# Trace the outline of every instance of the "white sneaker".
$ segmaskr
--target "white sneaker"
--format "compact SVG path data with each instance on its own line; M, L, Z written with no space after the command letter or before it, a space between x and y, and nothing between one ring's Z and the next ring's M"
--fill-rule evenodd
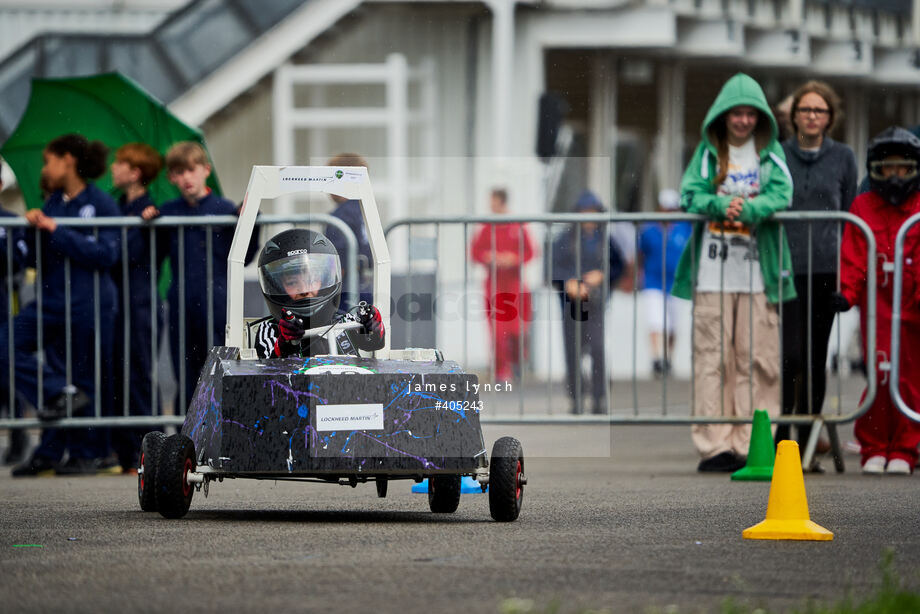
M877 455L878 456L873 456L866 460L862 467L862 472L865 474L880 474L884 473L887 460L885 456Z
M886 473L890 474L905 475L911 475L911 467L909 463L903 459L896 458L889 461L887 466Z

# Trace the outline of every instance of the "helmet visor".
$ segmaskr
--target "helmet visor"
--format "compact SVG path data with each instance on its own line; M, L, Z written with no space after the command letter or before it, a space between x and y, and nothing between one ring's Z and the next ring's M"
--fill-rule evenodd
M918 164L916 160L903 158L872 161L869 164L869 173L871 178L880 181L884 181L892 177L908 181L917 177L918 171Z
M338 255L325 253L299 253L266 264L259 268L260 286L265 295L280 297L284 302L288 300L293 302L322 295L324 291L337 285L341 280L341 268Z

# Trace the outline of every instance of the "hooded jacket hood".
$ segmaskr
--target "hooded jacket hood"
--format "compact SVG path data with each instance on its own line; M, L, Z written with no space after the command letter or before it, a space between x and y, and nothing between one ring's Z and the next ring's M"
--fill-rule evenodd
M595 193L590 190L584 190L577 199L574 207L575 211L580 212L587 210L595 210L601 212L606 211L606 208Z
M743 73L738 73L732 77L725 83L705 116L701 131L702 139L713 153L717 151L716 144L715 123L717 119L730 109L737 106L745 105L753 107L760 112L761 118L756 127L754 133L756 147L758 152L762 151L765 147L778 138L778 127L761 87L754 79Z

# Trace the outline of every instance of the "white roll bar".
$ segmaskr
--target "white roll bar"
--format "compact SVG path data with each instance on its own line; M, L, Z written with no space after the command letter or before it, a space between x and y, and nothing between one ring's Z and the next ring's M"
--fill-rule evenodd
M390 289L391 261L367 169L361 167L300 166L254 166L250 178L236 227L227 264L228 270L227 317L225 346L245 348L244 297L243 267L246 253L262 201L289 194L319 192L359 201L373 259L373 302L380 312L386 329L390 329ZM389 355L390 339L387 335L384 347L374 353L377 358L385 358Z

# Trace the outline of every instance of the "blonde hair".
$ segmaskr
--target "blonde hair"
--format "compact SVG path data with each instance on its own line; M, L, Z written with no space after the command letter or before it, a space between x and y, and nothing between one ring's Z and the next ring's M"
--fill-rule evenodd
M168 172L181 171L192 168L197 165L206 166L210 165L207 153L202 145L193 141L182 141L171 146L166 155L166 167Z

